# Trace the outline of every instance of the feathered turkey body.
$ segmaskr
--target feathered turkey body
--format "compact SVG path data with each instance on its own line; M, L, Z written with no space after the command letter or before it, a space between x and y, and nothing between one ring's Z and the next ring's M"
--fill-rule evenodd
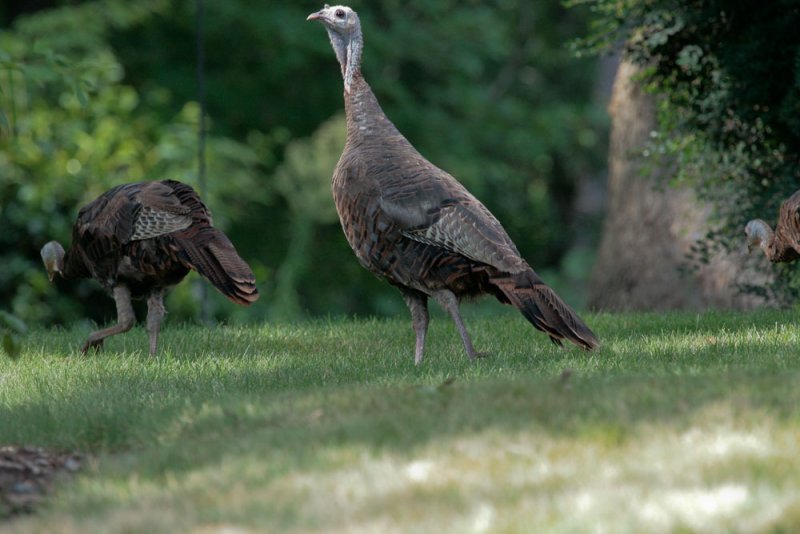
M90 347L100 347L106 337L129 330L135 322L131 298L147 298L148 306L147 328L150 338L150 353L155 355L160 324L164 314L163 298L167 289L181 281L192 268L208 280L224 295L237 304L249 305L259 297L252 270L240 257L225 234L213 227L210 213L195 191L187 185L176 181L166 180L119 185L106 192L80 210L73 231L71 247L66 251L56 242L49 242L42 250L42 256L51 279L57 274L67 279L93 278L113 294L116 302L118 323L114 326L92 333L82 348L84 352Z
M492 294L502 302L516 306L535 327L547 333L556 344L566 338L587 350L598 346L597 338L580 319L532 270L495 217L454 178L425 159L396 128L385 115L360 71L362 40L357 14L347 6L326 6L308 19L321 20L327 29L344 76L347 141L333 175L332 186L334 200L346 238L362 265L399 288L411 312L416 338L415 363L421 363L428 323L427 299L432 296L453 318L470 359L477 356L460 316L458 301L463 297Z

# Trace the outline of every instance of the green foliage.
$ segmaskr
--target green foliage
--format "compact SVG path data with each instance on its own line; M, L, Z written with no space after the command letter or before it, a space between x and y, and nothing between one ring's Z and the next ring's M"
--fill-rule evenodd
M110 55L105 42L107 31L111 28L135 24L148 16L165 2L158 0L146 0L131 8L120 0L107 0L101 4L94 3L78 7L58 9L42 13L34 17L24 17L17 22L13 31L0 31L0 70L5 76L3 82L7 85L0 115L0 122L8 134L16 132L17 106L26 93L15 90L15 79L18 84L33 85L42 90L48 87L53 91L48 94L55 97L58 91L70 90L81 105L85 107L88 103L87 92L92 90L96 85L121 76L120 67Z
M275 173L275 189L286 199L288 210L288 236L289 244L282 263L277 270L275 278L274 302L270 314L272 318L286 320L295 319L302 315L303 307L299 298L302 281L315 274L309 272L314 254L314 232L319 225L333 225L339 220L330 193L330 177L340 155L346 139L346 124L344 115L340 113L323 123L310 137L291 141L286 147L283 162Z
M660 130L646 152L660 164L674 165L677 178L695 186L702 198L714 205L718 221L693 259L702 262L720 247L730 249L742 246L741 234L745 222L752 218L776 219L779 203L796 190L800 181L800 63L800 10L796 2L784 0L771 2L741 1L659 0L644 2L625 0L577 0L571 4L588 4L596 14L593 33L578 45L583 50L596 51L622 40L627 56L647 67L645 79L651 90L661 96L658 113ZM777 286L766 289L788 297L795 295L800 279L796 269L780 269Z
M433 316L426 362L413 366L413 333L408 320L333 320L208 328L166 324L159 357L148 357L143 327L108 340L103 354L82 356L76 352L88 330L84 327L31 331L19 362L0 359L0 443L24 443L91 454L91 466L60 485L51 505L13 525L19 532L183 532L225 527L272 532L355 531L470 531L479 514L492 532L683 531L794 531L797 524L800 490L798 436L800 429L800 330L793 312L771 310L751 313L589 315L587 319L604 342L599 352L588 354L576 348L558 349L517 314L500 312L483 319L464 317L479 349L489 351L489 358L469 362L450 318Z
M346 125L344 114L340 113L321 124L315 132L308 138L297 139L290 142L286 147L283 161L275 173L274 188L286 199L289 210L293 215L321 224L332 224L339 220L329 192L332 172L337 163L346 139Z

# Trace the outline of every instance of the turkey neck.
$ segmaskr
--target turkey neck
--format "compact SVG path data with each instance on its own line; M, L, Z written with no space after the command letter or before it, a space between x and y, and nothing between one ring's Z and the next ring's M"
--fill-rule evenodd
M385 146L389 143L398 143L409 146L408 142L386 116L370 87L358 69L353 76L350 87L350 91L345 91L344 95L347 126L347 142L361 144L380 144Z
M344 95L347 125L347 144L354 144L385 143L394 137L400 144L410 145L385 115L369 85L364 78L361 72L361 62L363 46L363 37L358 26L346 40L338 33L328 28L330 40L341 69L344 85Z
M87 268L83 260L77 252L71 247L66 251L62 260L61 271L61 277L67 280L86 278L90 278L91 274Z

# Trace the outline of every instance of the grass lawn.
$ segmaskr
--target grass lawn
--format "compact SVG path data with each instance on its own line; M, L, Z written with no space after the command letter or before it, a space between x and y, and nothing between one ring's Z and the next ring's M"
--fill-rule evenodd
M103 354L83 356L76 352L89 328L32 331L19 361L0 357L0 444L26 444L87 453L91 459L77 476L61 483L54 498L35 515L0 522L0 531L23 532L301 532L670 532L675 531L794 532L800 530L800 329L795 312L586 315L604 345L594 353L557 348L512 310L477 316L467 309L466 320L478 350L491 352L491 357L470 363L449 320L438 314L433 318L425 362L418 368L413 365L413 331L406 315L393 320L339 320L210 329L166 323L159 357L148 358L144 329L110 339Z

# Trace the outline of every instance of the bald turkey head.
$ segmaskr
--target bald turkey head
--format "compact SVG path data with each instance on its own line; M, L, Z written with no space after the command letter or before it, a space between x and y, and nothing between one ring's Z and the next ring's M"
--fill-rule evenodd
M344 80L345 91L349 93L354 75L360 71L361 53L363 42L359 18L356 12L349 7L341 5L331 6L325 4L323 9L308 16L306 20L318 20L325 26L337 58L340 64Z
M47 272L49 281L53 281L56 275L62 273L64 262L65 251L62 245L56 241L50 241L43 246L40 253Z
M773 234L773 230L764 220L756 219L748 222L745 228L746 241L748 253L751 253L753 249L759 247L765 250Z

